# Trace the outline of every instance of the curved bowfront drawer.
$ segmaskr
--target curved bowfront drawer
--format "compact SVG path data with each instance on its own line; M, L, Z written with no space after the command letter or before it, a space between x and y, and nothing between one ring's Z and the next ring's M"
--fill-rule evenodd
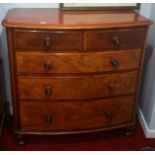
M42 50L46 51L51 50L55 50L53 51L60 50L64 51L67 50L81 50L82 42L81 44L82 36L81 32L75 31L50 31L32 30L14 30L14 45L16 50Z
M18 91L19 99L24 100L62 100L79 99L77 100L84 99L92 99L120 95L136 93L135 92L137 81L137 72L135 71L133 72L124 73L112 74L103 75L85 76L81 76L51 77L22 77L22 76L18 78Z
M44 53L22 52L16 52L16 58L17 74L24 74L43 73L49 74L56 73L93 73L97 72L114 71L118 71L132 69L138 69L140 60L141 49L136 49L134 50L130 50L114 52L113 51L109 52L79 53Z
M85 34L85 38L84 49L87 50L101 50L106 49L104 50L115 49L129 49L138 48L142 47L144 39L144 32L145 32L143 28L139 29L135 29L137 28L133 29L118 29L99 31L87 31Z
M134 97L130 96L129 97L125 97L105 100L100 100L85 102L50 102L20 102L20 113L21 127L24 132L24 130L33 131L53 131L57 132L64 131L76 131L84 129L97 129L112 126L130 122L133 118L132 117L132 113L134 105ZM35 115L37 117L34 117L34 113Z

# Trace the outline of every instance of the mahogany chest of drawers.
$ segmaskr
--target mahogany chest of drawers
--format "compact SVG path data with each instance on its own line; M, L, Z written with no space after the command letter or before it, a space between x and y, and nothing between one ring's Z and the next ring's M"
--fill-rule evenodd
M6 17L3 21L3 26L5 26L7 31L11 77L12 89L12 96L14 115L14 131L21 139L21 135L34 134L47 134L51 135L60 134L70 134L94 132L119 128L131 129L135 123L135 116L140 84L141 75L145 50L148 27L152 22L132 11L60 11L57 9L13 9L8 12ZM126 133L129 134L129 129Z

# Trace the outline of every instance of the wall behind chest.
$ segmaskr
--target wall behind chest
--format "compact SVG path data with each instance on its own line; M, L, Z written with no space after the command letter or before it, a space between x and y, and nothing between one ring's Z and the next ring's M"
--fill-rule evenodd
M148 38L148 44L147 44L145 61L142 85L141 101L139 107L140 105L141 116L140 116L146 136L149 137L154 137L155 139L155 66L155 43L155 13L154 15L155 4L148 4L147 3L141 7L140 13L145 16L151 19L154 23L150 28Z

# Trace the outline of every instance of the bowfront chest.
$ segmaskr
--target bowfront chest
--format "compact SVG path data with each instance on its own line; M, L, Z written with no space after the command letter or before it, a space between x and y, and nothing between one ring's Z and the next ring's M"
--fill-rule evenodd
M12 88L12 95L14 122L14 131L18 136L19 144L23 144L22 135L35 134L47 134L51 135L60 134L72 134L94 132L120 128L129 129L125 132L128 136L135 123L136 105L137 105L140 83L142 69L145 50L148 27L152 22L132 11L61 11L57 9L13 9L8 12L6 17L3 21L3 26L5 26L7 31L10 67L10 73Z

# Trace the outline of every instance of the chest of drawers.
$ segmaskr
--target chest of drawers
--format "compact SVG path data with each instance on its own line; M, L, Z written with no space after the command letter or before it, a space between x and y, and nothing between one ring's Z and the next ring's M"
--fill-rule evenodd
M133 11L60 11L57 9L11 9L8 13L2 24L7 28L9 55L11 76L14 117L14 131L18 136L30 134L47 134L51 135L62 134L75 134L101 131L119 128L131 129L135 123L135 116L140 84L141 75L145 50L147 31L151 22Z

